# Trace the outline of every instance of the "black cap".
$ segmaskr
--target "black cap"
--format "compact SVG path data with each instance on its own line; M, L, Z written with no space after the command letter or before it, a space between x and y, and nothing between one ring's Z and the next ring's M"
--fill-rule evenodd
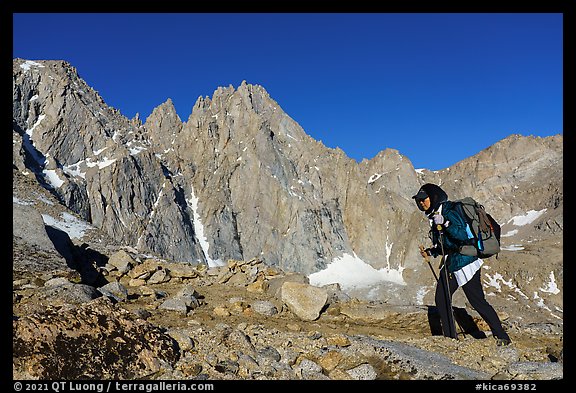
M418 192L418 193L411 198L415 199L424 199L428 197L428 195L425 190L421 188Z

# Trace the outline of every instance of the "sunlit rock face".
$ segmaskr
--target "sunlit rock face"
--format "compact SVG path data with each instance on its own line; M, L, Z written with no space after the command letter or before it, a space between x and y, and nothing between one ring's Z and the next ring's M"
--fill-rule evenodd
M503 253L486 269L485 286L496 291L508 291L527 303L543 300L561 308L561 297L554 293L556 287L562 288L563 170L563 136L540 138L513 135L445 170L433 172L413 167L409 159L393 149L385 149L371 159L357 163L339 149L332 149L311 138L269 95L263 87L244 82L239 86L218 87L211 97L190 98L194 104L188 120L180 120L170 99L159 105L143 123L139 118L129 119L106 104L94 89L86 84L72 65L63 61L33 61L13 59L13 165L19 172L30 174L78 216L122 244L175 261L191 264L221 265L229 259L244 260L259 257L268 265L309 275L320 284L335 280L368 296L396 303L418 303L431 296L432 274L418 252L418 244L427 244L428 223L411 198L423 182L439 183L453 200L470 195L485 205L503 226Z

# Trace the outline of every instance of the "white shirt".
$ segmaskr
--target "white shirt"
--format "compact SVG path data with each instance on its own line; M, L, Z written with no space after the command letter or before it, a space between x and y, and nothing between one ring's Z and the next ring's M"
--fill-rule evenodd
M482 259L478 258L473 262L469 264L454 272L453 273L459 286L462 286L468 282L481 267L483 263Z

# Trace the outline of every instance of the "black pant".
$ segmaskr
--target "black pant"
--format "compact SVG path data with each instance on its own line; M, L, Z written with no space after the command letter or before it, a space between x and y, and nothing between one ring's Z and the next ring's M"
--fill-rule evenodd
M480 268L471 279L465 284L462 287L466 297L472 306L480 315L489 326L494 337L509 340L509 336L504 330L500 320L493 307L486 301L480 278ZM440 316L444 336L448 337L457 338L456 328L450 302L453 294L459 286L453 274L448 273L448 286L450 290L449 296L446 290L446 273L443 267L439 273L439 277L436 289L435 300Z

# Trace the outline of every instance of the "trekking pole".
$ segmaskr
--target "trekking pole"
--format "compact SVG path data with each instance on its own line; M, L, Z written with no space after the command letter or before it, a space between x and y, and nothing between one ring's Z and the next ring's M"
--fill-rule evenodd
M424 256L425 261L427 262L434 277L436 281L437 283L439 279L430 261L430 257L425 251L424 247L420 244L419 247ZM462 327L459 322L455 318L453 312L452 314L454 319L460 328L463 336L465 337L464 329ZM451 299L450 302L450 309L452 309L451 303Z
M429 266L436 281L438 281L438 277L431 264L429 256L425 251L424 247L421 244L419 247L421 252L423 253L425 261L427 262Z
M442 264L444 265L446 298L448 302L448 306L450 314L452 317L452 321L458 323L458 324L464 336L464 331L456 319L454 313L452 305L452 301L449 284L449 280L448 267L446 263L447 257L445 254L443 238L442 225L438 225L437 228L439 233L439 237L442 253ZM458 335L456 331L456 338L458 341ZM454 324L450 327L454 326L454 331L456 328Z

